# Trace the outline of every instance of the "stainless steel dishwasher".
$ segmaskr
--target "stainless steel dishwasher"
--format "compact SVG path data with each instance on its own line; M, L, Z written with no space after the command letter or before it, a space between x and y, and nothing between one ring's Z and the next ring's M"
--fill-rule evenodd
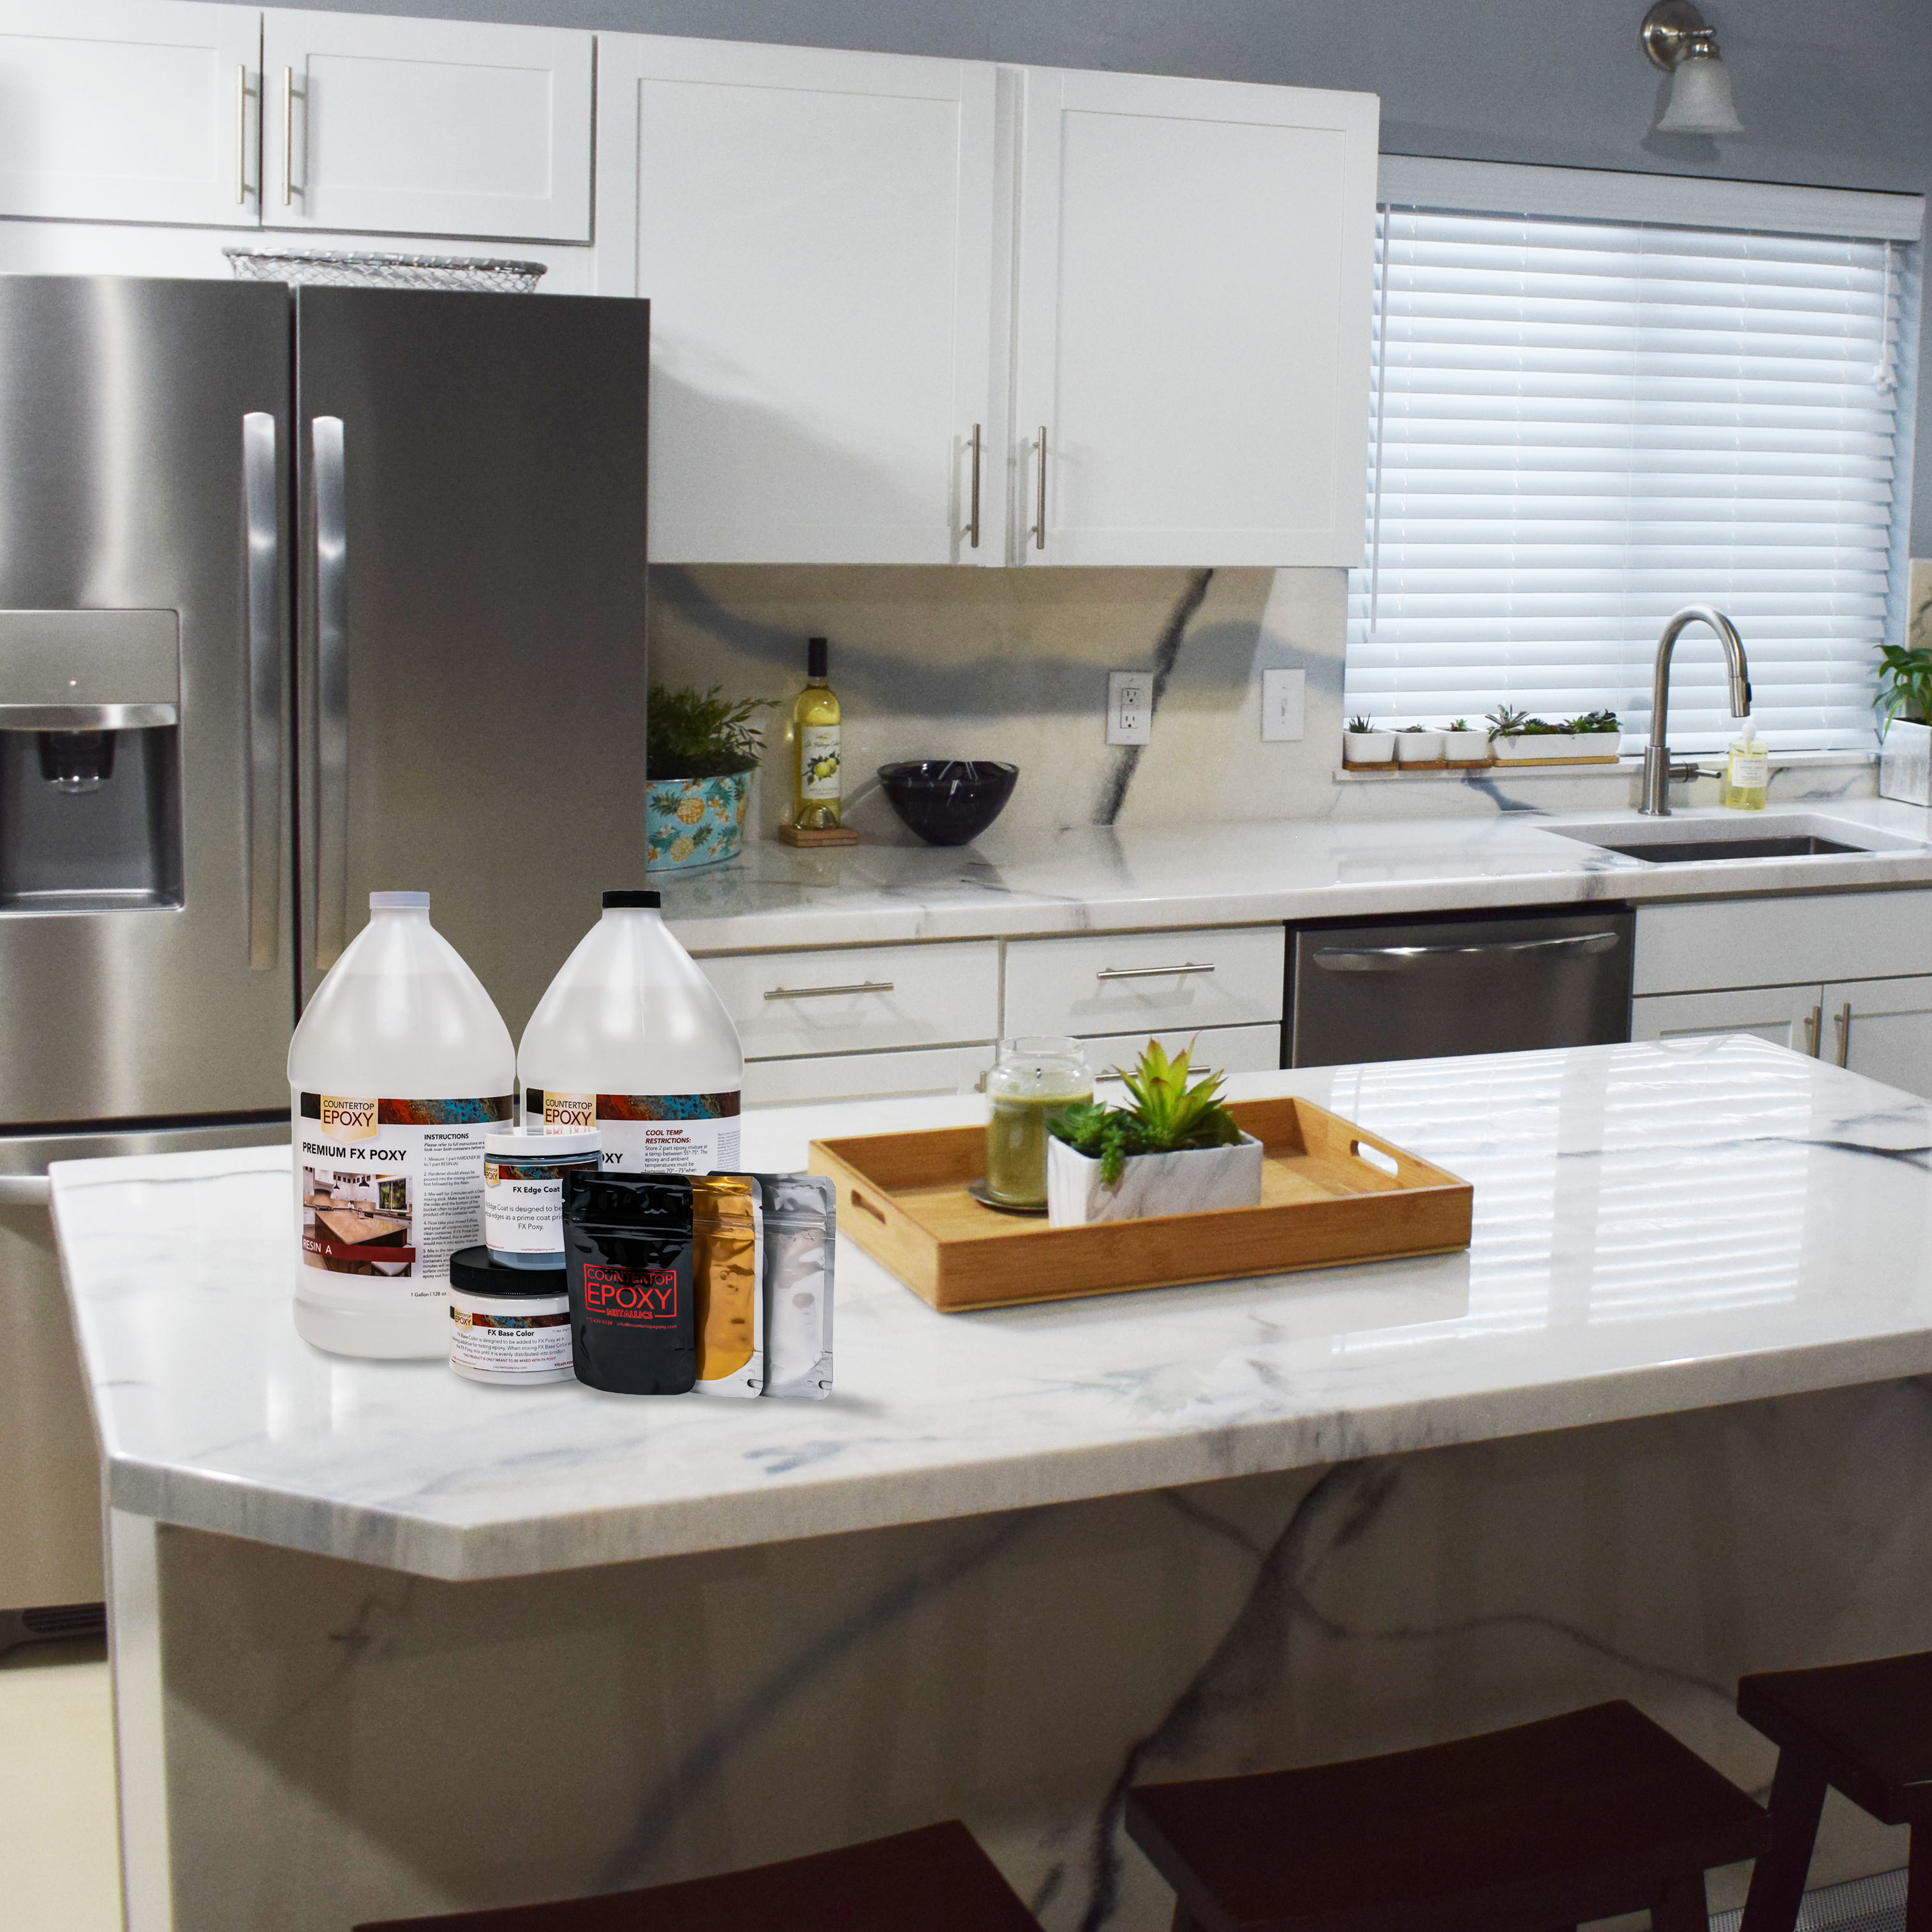
M1616 904L1576 913L1508 912L1351 922L1315 922L1288 927L1286 1064L1295 1067L1621 1042L1629 1038L1634 917L1629 907Z

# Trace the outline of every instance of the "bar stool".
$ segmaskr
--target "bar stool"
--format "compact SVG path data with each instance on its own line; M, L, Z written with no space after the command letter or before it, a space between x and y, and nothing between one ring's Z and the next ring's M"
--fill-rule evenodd
M1798 1917L1826 1788L1832 1786L1882 1823L1911 1826L1906 1922L1908 1932L1932 1932L1932 1652L1834 1666L1748 1676L1738 1685L1738 1714L1780 1748L1770 1804L1772 1845L1754 1873L1740 1932L1792 1932Z
M1706 1932L1705 1870L1758 1854L1769 1836L1762 1808L1627 1702L1616 1701L1528 1724L1424 1748L1304 1768L1133 1789L1126 1808L1127 1831L1178 1894L1173 1932L1540 1932L1648 1908L1655 1932Z
M837 1850L707 1878L572 1900L365 1923L354 1932L1041 1932L1039 1925L964 1826L956 1820Z

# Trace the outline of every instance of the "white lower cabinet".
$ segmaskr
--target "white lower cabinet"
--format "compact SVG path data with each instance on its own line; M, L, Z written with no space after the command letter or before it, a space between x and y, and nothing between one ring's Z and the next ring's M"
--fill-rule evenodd
M1663 1042L1745 1033L1807 1054L1817 1052L1822 996L1820 986L1810 985L1641 996L1633 1000L1631 1037L1634 1041Z
M964 1093L976 1090L994 1062L996 1048L989 1043L980 1046L820 1056L791 1059L746 1061L743 1090L744 1104L751 1107L787 1106L812 1102Z
M1279 1023L1204 1029L1197 1032L1138 1032L1082 1039L1088 1062L1099 1076L1132 1067L1151 1037L1171 1055L1191 1049L1190 1072L1217 1071L1228 1073L1279 1070L1282 1064L1282 1029Z
M1007 942L1004 1031L1007 1036L1065 1034L1095 1040L1143 1031L1182 1036L1202 1028L1280 1026L1285 991L1285 932L1274 926L1102 934Z
M1828 983L1822 988L1822 1054L1851 1070L1922 1096L1932 1097L1932 976Z

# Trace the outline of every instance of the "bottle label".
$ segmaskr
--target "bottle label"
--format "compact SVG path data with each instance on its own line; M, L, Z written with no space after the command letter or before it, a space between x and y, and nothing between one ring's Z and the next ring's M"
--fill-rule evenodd
M1730 754L1730 786L1734 789L1757 789L1768 786L1769 776L1768 754L1749 754L1733 752Z
M446 1298L450 1253L483 1240L484 1142L487 1132L513 1118L512 1096L418 1100L298 1094L294 1124L296 1231L302 1265L326 1275L328 1298L393 1310L436 1304Z
M816 802L837 801L841 796L840 728L837 725L803 726L800 732L800 792L804 800Z
M526 1373L569 1367L573 1358L567 1297L499 1298L477 1296L452 1289L451 1297L451 1361L472 1370Z
M524 1099L526 1126L548 1132L578 1130L592 1124L602 1136L602 1167L607 1172L698 1174L735 1171L740 1164L740 1091L668 1095L589 1094L525 1088Z
M596 1170L596 1156L590 1154L557 1162L487 1158L484 1166L484 1223L487 1246L499 1252L520 1254L562 1254L563 1249L562 1210L564 1172L568 1169Z

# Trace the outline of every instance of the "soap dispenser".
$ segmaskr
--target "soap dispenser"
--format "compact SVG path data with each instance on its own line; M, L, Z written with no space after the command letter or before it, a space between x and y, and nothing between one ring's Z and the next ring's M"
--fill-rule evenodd
M1738 734L1729 744L1720 802L1726 808L1743 810L1762 810L1766 808L1769 772L1768 745L1756 735L1754 721L1748 717L1740 725Z

